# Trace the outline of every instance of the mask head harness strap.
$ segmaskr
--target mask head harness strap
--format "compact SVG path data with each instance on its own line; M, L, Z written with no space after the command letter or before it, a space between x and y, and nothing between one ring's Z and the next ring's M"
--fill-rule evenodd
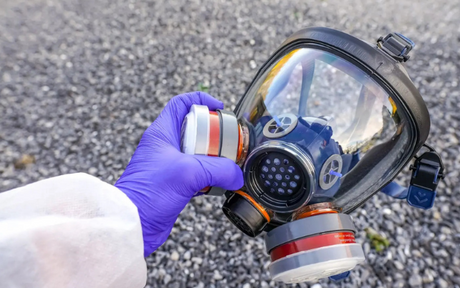
M380 37L377 41L377 46L383 51L390 55L391 57L400 62L406 62L411 57L407 54L415 47L415 43L411 40L403 35L399 33L394 32L387 35L383 37Z
M422 209L430 209L433 205L437 194L436 190L439 183L445 176L445 167L438 153L431 147L425 144L423 146L429 150L418 156L416 156L414 162L410 167L412 174L409 188L402 187L395 182L388 183L388 185L381 189L382 192L394 198L401 199L406 199L411 206Z

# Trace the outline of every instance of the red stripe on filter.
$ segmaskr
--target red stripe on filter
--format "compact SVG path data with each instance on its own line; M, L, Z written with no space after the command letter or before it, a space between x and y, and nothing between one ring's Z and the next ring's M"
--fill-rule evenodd
M219 157L220 139L221 128L220 125L220 121L218 113L214 111L209 111L210 128L209 135L209 139L208 154L206 155L210 156ZM211 187L207 186L198 192L206 193L210 191Z
M210 186L206 186L206 187L199 191L199 192L204 193L206 193L210 191L211 187Z
M219 115L215 111L211 111L209 112L210 122L210 128L208 156L212 156L219 157L220 139L220 134L221 132Z
M293 254L310 250L323 247L341 244L347 244L356 243L354 233L350 232L337 232L304 238L288 243L284 244L273 249L270 253L272 262L285 257Z

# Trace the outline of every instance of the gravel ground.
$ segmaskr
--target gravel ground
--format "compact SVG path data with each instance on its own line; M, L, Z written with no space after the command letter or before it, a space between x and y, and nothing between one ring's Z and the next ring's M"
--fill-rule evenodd
M460 205L458 182L460 163L458 140L460 136L459 128L460 6L457 1L417 1L393 0L261 1L202 1L64 0L4 1L0 5L0 191L64 173L86 172L112 183L119 177L130 158L142 133L155 118L171 96L203 86L209 87L209 92L224 101L227 108L233 108L259 67L282 41L291 33L305 26L326 26L341 29L371 42L390 31L400 31L418 43L407 66L426 101L432 116L431 144L441 150L449 172L446 181L440 187L435 207L427 212L409 207L406 203L379 194L353 214L357 226L362 229L358 239L367 254L367 262L353 271L347 280L337 283L324 280L310 287L460 287ZM149 268L148 287L286 287L271 282L266 268L269 263L262 238L250 239L242 235L222 215L219 198L195 198L180 216L169 240L147 260ZM390 247L381 253L372 249L364 231L365 227L371 227L390 240ZM35 162L25 167L15 162L25 154L33 155L24 161ZM399 180L406 183L409 177L404 173Z

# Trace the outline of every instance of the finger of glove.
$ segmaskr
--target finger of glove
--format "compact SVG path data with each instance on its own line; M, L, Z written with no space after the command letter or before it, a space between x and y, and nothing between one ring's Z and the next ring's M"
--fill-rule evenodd
M181 129L184 118L189 112L193 104L204 105L208 106L209 110L213 111L217 109L223 109L223 103L204 92L190 92L173 97L167 104L156 121L151 126L148 130L154 130L158 133L159 131L164 141L167 143L174 146L178 151L180 148L180 143Z
M235 164L232 160L226 158L205 156L199 155L193 156L199 161L205 172L206 172L204 176L207 177L204 181L208 184L205 186L214 186L222 188L228 190L236 190L241 188L244 184L242 171L239 166Z

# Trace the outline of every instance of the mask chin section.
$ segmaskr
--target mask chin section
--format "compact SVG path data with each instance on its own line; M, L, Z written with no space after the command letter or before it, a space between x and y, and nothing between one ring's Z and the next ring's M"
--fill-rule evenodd
M311 196L313 187L315 187L314 167L310 158L305 152L297 147L293 144L280 141L269 141L253 150L249 156L244 168L245 181L248 193L262 205L275 212L286 213L293 212L308 202Z
M266 248L271 257L272 262L269 267L270 274L274 280L286 283L312 282L327 277L343 273L351 270L358 264L362 263L365 259L361 245L355 242L356 229L349 215L340 213L340 209L336 207L331 203L319 203L304 207L293 214L293 220L268 232L265 238Z
M261 233L264 228L270 221L273 213L269 210L264 208L252 199L249 195L242 191L236 191L224 202L222 209L227 218L241 231L245 234L251 237L254 237Z

